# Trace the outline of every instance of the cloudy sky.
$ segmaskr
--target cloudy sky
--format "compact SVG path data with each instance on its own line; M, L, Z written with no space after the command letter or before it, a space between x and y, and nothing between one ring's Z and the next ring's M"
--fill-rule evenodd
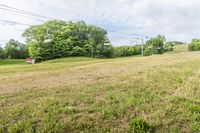
M193 38L200 38L200 7L199 9L200 1L198 0L192 0L188 1L178 0L47 0L0 0L0 4L2 4L32 12L45 16L51 17L67 21L72 20L74 21L83 20L90 24L96 25L106 29L109 33L109 37L113 45L117 46L122 45L136 43L134 38L139 35L148 36L152 37L158 34L166 35L167 40L176 40L189 42ZM5 23L0 21L0 43L5 46L5 42L11 38L14 38L18 40L23 42L24 40L21 35L27 27L22 25ZM21 14L14 14L8 11L5 11L5 7L0 6L0 20L14 21L31 25L40 24L46 21L35 17L25 16Z

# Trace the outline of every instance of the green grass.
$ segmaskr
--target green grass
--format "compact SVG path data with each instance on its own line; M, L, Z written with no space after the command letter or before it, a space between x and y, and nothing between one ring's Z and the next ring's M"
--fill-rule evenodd
M173 132L178 133L187 132L196 133L200 132L200 100L199 96L200 92L200 65L200 52L189 52L184 53L157 55L146 57L133 57L114 59L69 58L54 60L32 65L19 65L21 64L1 66L0 71L0 132L59 132L143 132L147 131L154 132Z
M18 63L18 65L22 64L26 64L24 59L6 59L4 60L0 59L0 67L4 65L17 65Z
M63 58L54 60L50 60L42 63L45 63L43 64L56 63L65 63L70 62L68 63L77 62L90 61L97 60L94 58L80 57L72 58L74 57L70 58Z

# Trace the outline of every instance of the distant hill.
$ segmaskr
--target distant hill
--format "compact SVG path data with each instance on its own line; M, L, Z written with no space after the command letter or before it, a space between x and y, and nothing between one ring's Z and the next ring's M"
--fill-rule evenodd
M190 44L179 44L181 45L176 45L174 48L174 52L187 52L188 50L188 45Z

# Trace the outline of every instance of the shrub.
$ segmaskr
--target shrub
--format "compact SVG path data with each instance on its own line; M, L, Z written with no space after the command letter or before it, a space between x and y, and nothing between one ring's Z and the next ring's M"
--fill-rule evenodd
M144 51L144 55L147 56L152 55L152 50L148 47L146 47Z
M123 57L137 55L141 55L141 46L140 45L136 45L134 46L126 46L116 47L114 48L115 56L118 57Z
M199 51L200 49L200 39L193 39L191 44L190 44L188 48L190 52L191 51Z

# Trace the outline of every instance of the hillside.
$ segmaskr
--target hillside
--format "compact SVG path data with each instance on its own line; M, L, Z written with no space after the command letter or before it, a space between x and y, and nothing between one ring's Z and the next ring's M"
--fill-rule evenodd
M156 132L200 132L200 91L199 87L200 79L200 52L186 52L184 53L156 55L145 57L134 57L111 59L75 58L68 58L49 61L43 63L31 65L24 64L6 65L0 65L0 132L33 132L37 131L46 132L114 132L125 132L130 130L130 120L138 118L143 119Z
M179 45L176 45L174 49L174 52L187 52L188 50L188 45L190 44L183 44Z
M7 65L14 65L25 64L25 60L23 59L0 59L0 66Z

